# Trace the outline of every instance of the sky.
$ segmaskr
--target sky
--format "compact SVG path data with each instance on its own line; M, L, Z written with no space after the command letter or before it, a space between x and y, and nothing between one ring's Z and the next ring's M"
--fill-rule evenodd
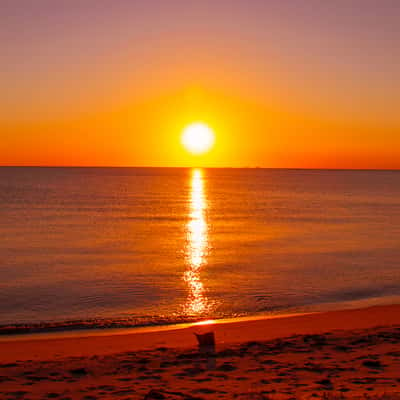
M310 168L369 168L400 169L400 3L396 0L338 0L334 1L304 0L167 0L128 1L124 0L0 0L0 165L187 166ZM185 125L201 120L215 130L216 144L209 153L199 156L190 155L181 145L180 137Z

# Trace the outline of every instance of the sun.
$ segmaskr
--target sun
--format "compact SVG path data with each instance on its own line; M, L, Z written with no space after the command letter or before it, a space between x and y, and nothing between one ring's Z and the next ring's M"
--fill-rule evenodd
M196 122L189 125L183 130L182 139L182 143L186 150L194 154L203 154L211 149L215 141L215 136L213 130L209 126L205 124L200 122Z

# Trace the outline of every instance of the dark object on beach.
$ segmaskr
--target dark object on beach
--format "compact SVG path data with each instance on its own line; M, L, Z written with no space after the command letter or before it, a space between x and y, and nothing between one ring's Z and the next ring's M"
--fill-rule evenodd
M207 357L207 369L212 370L216 369L216 356L215 339L214 332L209 332L204 334L198 334L194 333L197 339L199 348L199 352Z
M200 350L203 348L211 348L215 349L215 339L214 332L207 332L209 333L201 334L197 334L195 333L196 338L197 338Z
M363 363L364 366L369 368L373 368L377 369L382 368L382 365L380 361L372 360L365 360Z

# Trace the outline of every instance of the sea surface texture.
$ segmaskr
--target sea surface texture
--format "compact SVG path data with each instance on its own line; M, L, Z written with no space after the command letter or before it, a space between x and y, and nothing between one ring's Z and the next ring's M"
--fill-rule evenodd
M40 329L151 325L215 318L312 311L398 301L400 296L400 171L349 171L238 169L114 168L0 168L0 325L4 332L27 327Z

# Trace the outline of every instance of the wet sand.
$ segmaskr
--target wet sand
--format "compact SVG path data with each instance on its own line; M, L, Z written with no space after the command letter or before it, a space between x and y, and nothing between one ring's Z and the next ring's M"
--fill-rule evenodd
M116 333L82 337L20 337L15 340L1 339L0 344L0 399L41 399L46 398L65 399L204 399L323 398L370 398L382 396L389 398L400 398L400 305L393 305L279 318L228 322L149 332L127 333L123 331ZM194 333L205 333L213 330L217 346L199 349Z

